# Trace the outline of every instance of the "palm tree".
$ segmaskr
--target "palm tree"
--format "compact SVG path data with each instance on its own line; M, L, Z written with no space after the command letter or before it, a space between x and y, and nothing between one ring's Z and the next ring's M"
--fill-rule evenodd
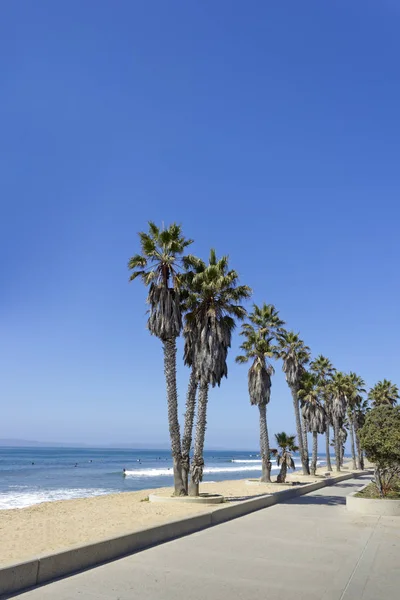
M362 405L363 401L363 395L366 392L364 388L365 383L361 377L350 371L348 378L349 387L348 394L348 404L347 409L348 423L348 427L350 434L353 469L361 469L360 445L357 439L358 435L356 411L358 407ZM356 451L356 442L357 444L357 454Z
M141 254L134 255L128 262L128 268L132 271L130 282L140 276L145 286L149 288L147 301L150 306L149 310L148 327L151 334L157 337L162 341L164 350L164 371L166 379L169 427L173 464L175 495L185 495L185 487L182 479L180 430L178 416L178 400L176 380L176 339L180 334L182 326L182 319L179 294L181 257L185 249L193 242L183 237L180 225L174 223L167 228L160 230L153 222L149 222L149 233L139 232Z
M185 316L185 324L183 329L184 343L184 364L191 369L190 374L186 398L186 407L184 417L184 430L182 440L182 477L187 491L188 491L190 464L190 452L192 444L194 418L195 414L196 397L198 386L198 379L193 361L194 351L195 323ZM189 310L188 305L188 300L193 289L192 287L193 279L196 273L200 273L205 269L204 261L190 254L189 256L184 256L182 260L185 270L181 277L181 311L183 315Z
M325 414L325 428L326 450L326 456L327 470L332 471L330 452L330 439L331 411L330 412L331 404L331 397L328 391L328 385L335 370L330 360L322 355L320 355L310 363L310 370L317 375L318 385L321 391L321 398L323 402Z
M336 463L336 471L340 472L341 461L340 432L346 412L347 405L348 383L348 378L343 372L335 372L328 387L332 397L331 411L334 428L335 451Z
M286 479L287 471L289 469L295 470L295 464L292 456L292 452L296 452L300 449L295 445L295 435L288 435L284 432L275 434L277 444L280 449L276 454L277 467L281 466L280 472L277 477L277 483L285 483Z
M191 263L196 272L192 279L187 301L186 323L193 336L192 361L196 379L199 383L197 417L194 448L191 470L191 482L189 488L190 495L199 495L199 484L202 480L204 463L203 454L206 425L206 417L209 386L220 385L222 378L227 376L227 367L226 360L231 341L232 332L236 325L235 320L243 320L246 314L246 310L240 303L251 296L251 290L248 286L238 285L238 276L237 272L228 268L228 257L224 256L218 261L215 250L211 249L208 265L194 256L187 258L187 263Z
M243 324L241 334L246 339L240 347L244 354L235 357L237 363L246 363L251 360L252 364L248 372L248 388L251 405L257 405L259 409L260 433L260 450L262 461L262 482L270 482L271 464L266 408L270 400L271 382L271 376L274 372L272 365L268 363L268 359L274 356L275 349L271 343L274 339L273 335L284 323L279 317L275 307L264 303L261 307L254 304L252 312L249 316L249 323Z
M303 419L307 426L308 431L312 433L313 437L313 442L311 466L311 475L315 476L317 467L318 445L318 434L325 433L326 421L326 417L324 409L320 401L320 390L318 387L318 381L317 376L313 373L305 372L302 377L298 394L301 402Z
M184 364L191 368L186 398L186 408L184 416L184 430L182 440L182 477L186 491L188 491L189 474L190 466L190 453L192 442L193 427L195 412L196 396L198 385L198 381L193 364L193 341L194 333L190 325L186 323L183 330L184 340ZM184 303L181 309L185 310L186 307Z
M345 446L348 435L346 427L347 423L344 421L341 426L339 432L340 454L340 465L343 466L344 462L344 458Z
M364 424L367 412L370 410L368 400L362 397L361 400L356 406L354 413L354 425L356 441L357 453L357 468L364 470L364 457L363 450L361 446L360 435L360 431Z
M368 397L374 407L382 405L394 406L397 402L400 397L398 387L389 380L384 379L383 381L379 381L369 392Z
M310 356L310 350L299 337L299 334L284 331L278 337L279 348L277 352L278 356L283 359L283 370L285 374L287 382L292 394L294 410L296 422L297 435L303 471L303 474L309 474L308 453L306 453L302 430L298 394L301 379L305 366L309 362Z

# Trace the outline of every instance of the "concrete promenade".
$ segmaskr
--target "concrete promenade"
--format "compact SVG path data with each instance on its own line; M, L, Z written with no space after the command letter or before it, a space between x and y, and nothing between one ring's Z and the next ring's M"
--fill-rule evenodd
M345 506L346 496L364 485L368 478L364 476L337 484L191 535L23 593L12 596L24 600L176 600L304 600L398 600L400 592L400 517L371 517L348 513Z

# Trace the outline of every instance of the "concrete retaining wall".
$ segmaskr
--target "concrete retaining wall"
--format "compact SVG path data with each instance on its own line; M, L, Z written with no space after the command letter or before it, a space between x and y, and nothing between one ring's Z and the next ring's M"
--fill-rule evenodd
M358 492L356 492L346 497L346 508L351 512L368 515L377 516L400 516L400 500L382 499L371 499L359 497L355 497ZM365 486L359 490L363 489L368 486Z
M24 563L17 564L4 568L0 568L0 596L17 592L33 586L45 583L60 577L72 574L84 569L110 561L149 547L181 537L209 527L291 499L337 483L344 480L360 476L368 472L348 473L313 483L287 489L268 496L261 496L250 500L228 505L224 505L207 513L175 521L168 522L164 524L118 537L104 540L91 544L72 548L66 551L41 557Z
M39 567L39 559L34 559L34 560L16 564L0 569L0 594L13 592L37 585L37 579Z

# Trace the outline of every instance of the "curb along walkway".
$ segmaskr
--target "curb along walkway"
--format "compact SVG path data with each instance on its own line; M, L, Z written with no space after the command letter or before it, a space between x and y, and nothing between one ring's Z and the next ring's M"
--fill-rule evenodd
M85 598L92 600L126 600L138 597L142 600L201 600L250 600L264 598L271 600L373 600L397 600L400 586L400 519L395 517L369 517L348 513L345 506L346 496L365 484L368 476L347 480L271 507L141 552L136 554L14 596L23 600L71 600Z

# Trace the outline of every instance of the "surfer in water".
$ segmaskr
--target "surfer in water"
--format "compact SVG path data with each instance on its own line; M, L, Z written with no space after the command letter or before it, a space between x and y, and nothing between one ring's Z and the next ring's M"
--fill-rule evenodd
M123 477L126 477L126 470L127 469L123 468Z

